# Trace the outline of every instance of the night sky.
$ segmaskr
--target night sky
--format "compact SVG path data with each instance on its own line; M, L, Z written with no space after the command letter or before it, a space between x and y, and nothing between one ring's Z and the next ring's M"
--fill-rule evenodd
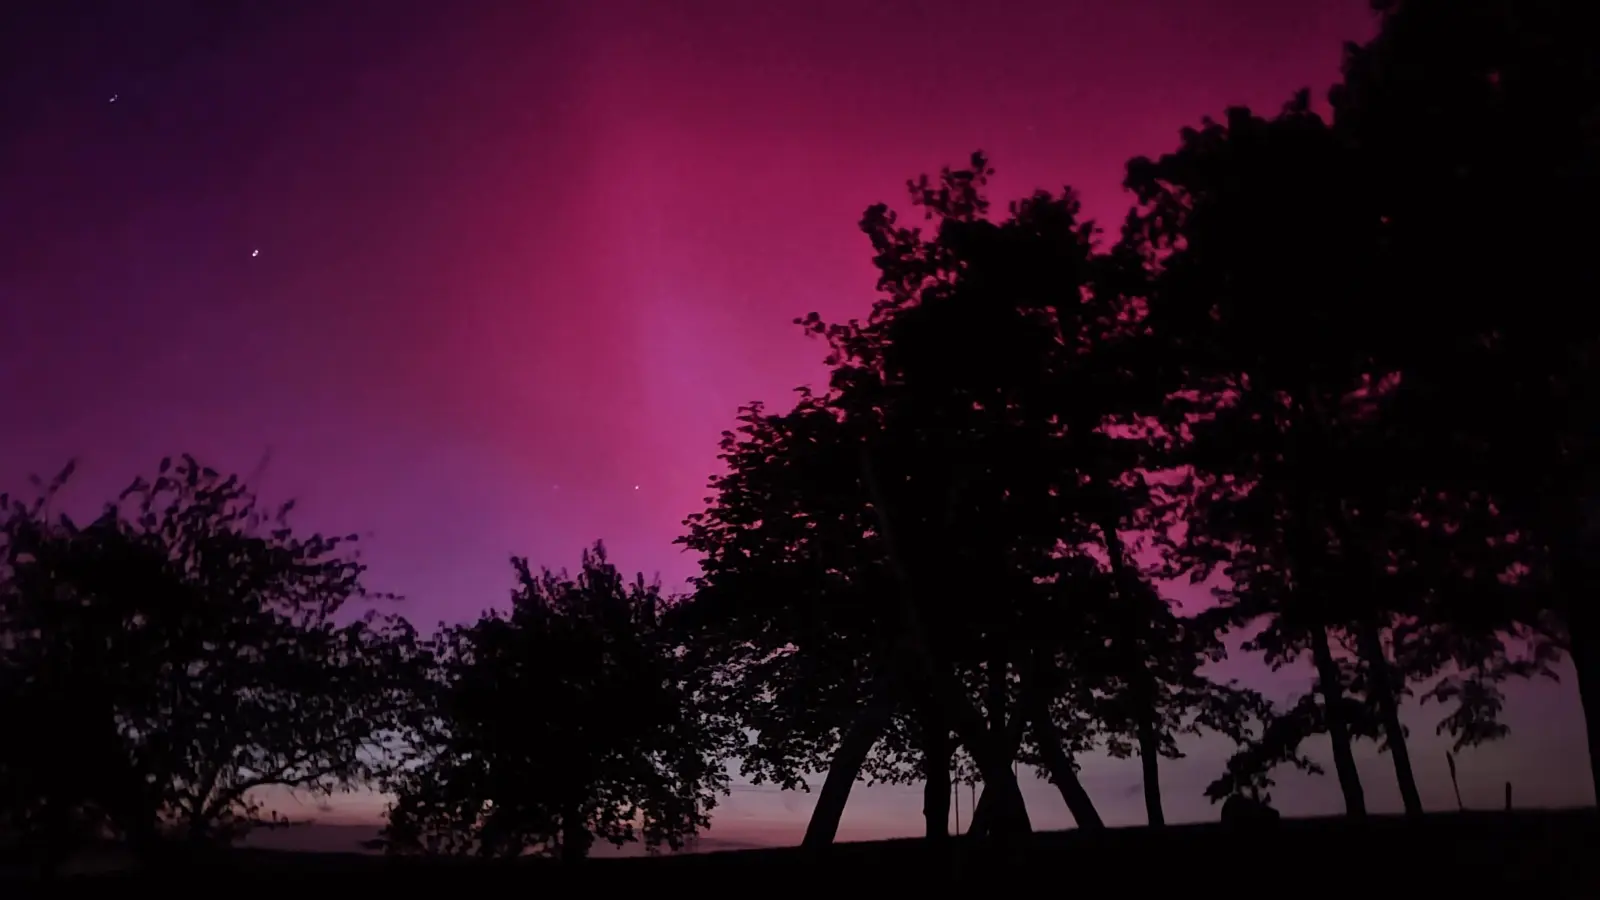
M1366 0L1042 0L1038 2L634 0L37 1L0 10L0 490L81 459L73 502L91 507L168 453L190 451L216 467L252 474L271 499L299 498L305 526L366 533L372 587L403 592L413 622L462 619L508 598L512 552L555 567L574 565L584 544L603 537L619 565L680 586L696 564L670 543L703 500L719 434L750 399L785 403L793 386L819 378L822 352L790 322L813 309L832 319L863 313L873 299L869 247L854 225L870 202L900 203L906 178L986 149L999 170L991 195L999 203L1038 187L1076 186L1090 214L1115 225L1130 201L1119 188L1125 160L1174 148L1179 128L1238 103L1272 111L1302 85L1320 94L1337 75L1342 42L1374 31ZM1508 778L1521 805L1576 805L1592 798L1575 689L1569 680L1514 691L1508 742L1461 758L1462 790L1469 805L1497 806ZM712 837L735 843L797 840L812 798L740 786L718 814ZM920 788L856 788L841 838L920 833ZM1201 794L1228 748L1203 744L1162 771L1169 821L1216 818ZM1087 759L1083 780L1110 825L1142 823L1137 762ZM1425 803L1453 807L1434 708L1412 707L1413 751ZM1281 778L1273 800L1289 816L1341 811L1333 775ZM1226 670L1282 698L1303 690L1310 676L1235 659ZM1374 811L1399 810L1392 767L1367 744L1361 770ZM1071 823L1052 787L1025 784L1036 828ZM382 801L349 797L320 814L330 821L372 821ZM1197 604L1204 592L1181 586L1171 596Z

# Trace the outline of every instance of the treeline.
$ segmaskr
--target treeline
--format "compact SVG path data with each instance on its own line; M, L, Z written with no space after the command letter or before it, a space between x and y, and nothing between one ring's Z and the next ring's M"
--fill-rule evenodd
M680 542L703 560L690 596L622 577L597 544L574 577L515 560L512 608L423 637L381 605L350 615L364 593L351 539L301 535L239 483L187 458L164 462L86 526L51 511L61 479L4 508L1 796L13 830L49 858L85 835L114 835L143 850L226 840L261 820L260 790L386 789L394 797L383 844L392 852L583 856L595 841L679 847L706 825L734 761L745 777L789 789L820 787L805 843L828 844L857 780L924 783L928 838L947 838L952 780L983 785L971 830L998 839L1030 829L1015 770L1024 765L1054 783L1081 828L1103 827L1076 761L1091 751L1141 759L1148 821L1163 822L1158 770L1186 734L1214 733L1239 747L1207 795L1259 798L1279 765L1320 772L1304 748L1326 741L1350 816L1366 812L1352 746L1372 740L1391 756L1407 813L1422 813L1399 710L1406 698L1434 701L1457 750L1504 736L1502 684L1543 675L1570 655L1595 752L1600 744L1600 621L1596 621L1600 318L1591 315L1600 232L1600 74L1590 13L1556 0L1379 3L1380 35L1349 52L1324 116L1303 92L1270 117L1242 109L1184 131L1174 151L1126 167L1134 204L1114 237L1083 218L1072 191L1034 193L994 215L986 198L987 158L909 183L916 228L880 204L864 214L881 296L863 320L798 322L826 346L831 380L781 412L752 403L721 443L724 468ZM1315 689L1284 708L1204 674L1234 632L1272 667L1309 661ZM1219 584L1214 609L1183 616L1157 590L1173 577Z

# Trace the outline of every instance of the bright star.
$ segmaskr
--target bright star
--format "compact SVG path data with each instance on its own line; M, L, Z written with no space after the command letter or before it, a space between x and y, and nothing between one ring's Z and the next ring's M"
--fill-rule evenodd
M110 97L108 102L113 103L117 102L119 98L120 94L114 94Z
M259 249L253 249L250 257L254 258L259 256Z

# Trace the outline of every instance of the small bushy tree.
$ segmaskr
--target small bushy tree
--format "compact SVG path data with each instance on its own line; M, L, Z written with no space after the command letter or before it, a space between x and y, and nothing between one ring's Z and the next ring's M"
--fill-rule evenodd
M471 625L444 627L431 641L432 677L411 761L390 784L395 796L384 838L390 851L512 857L532 853L582 860L596 840L620 845L641 839L648 849L681 848L703 828L729 780L722 762L730 733L720 728L698 680L699 668L667 626L667 603L656 584L624 580L599 544L585 553L578 575L532 570L525 559L513 560L518 582L509 612L489 612Z

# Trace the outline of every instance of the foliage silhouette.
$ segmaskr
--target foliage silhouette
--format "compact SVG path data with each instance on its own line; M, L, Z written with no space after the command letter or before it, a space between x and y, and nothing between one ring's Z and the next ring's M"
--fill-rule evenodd
M1490 1L1470 4L1427 2L1383 3L1384 23L1378 39L1347 51L1344 80L1331 94L1335 129L1352 150L1377 202L1372 216L1383 225L1383 280L1373 294L1408 315L1392 317L1403 375L1396 393L1398 434L1430 462L1423 481L1437 518L1466 521L1474 540L1469 551L1429 562L1430 573L1455 582L1434 593L1435 616L1453 625L1455 646L1425 646L1418 653L1458 658L1455 675L1434 695L1460 704L1448 726L1463 746L1500 735L1498 681L1512 675L1548 674L1554 646L1569 643L1587 723L1592 770L1600 774L1600 628L1593 614L1595 443L1595 323L1570 298L1592 296L1600 281L1588 250L1600 235L1591 210L1600 195L1600 76L1594 65L1594 14L1584 3ZM1533 648L1520 656L1497 646L1508 634ZM1521 574L1509 586L1501 576L1507 569ZM1517 222L1516 228L1485 227L1489 222Z
M734 734L704 712L695 668L667 625L667 603L656 584L624 580L598 543L584 554L578 575L532 570L525 558L512 560L518 581L509 612L488 612L472 625L445 627L427 644L433 661L428 705L421 719L410 761L389 783L395 796L383 838L390 852L516 857L532 852L581 861L597 839L619 845L641 839L648 848L681 848L706 826L718 795L727 793L728 775L721 762Z
M1349 49L1325 118L1302 92L1272 117L1237 108L1183 132L1171 153L1130 162L1125 183L1137 202L1109 248L1070 190L1034 193L991 216L986 156L907 184L928 225L909 228L883 203L863 214L880 295L864 320L797 322L826 345L830 380L781 413L752 403L720 445L725 471L679 542L703 557L693 597L671 601L641 578L625 581L597 543L573 577L516 560L511 608L419 638L402 618L351 609L366 593L353 539L300 534L240 482L185 458L164 461L81 527L55 509L72 467L27 500L0 497L0 811L49 871L77 846L110 834L153 859L174 845L214 846L273 820L260 803L263 788L326 794L379 784L394 794L381 846L394 854L585 858L597 841L682 849L708 824L737 757L745 778L794 790L827 772L804 843L831 844L854 782L923 783L926 835L947 838L951 782L984 785L969 831L1010 840L1032 829L1016 776L1023 764L1055 785L1082 831L1105 827L1077 769L1087 753L1141 758L1147 822L1164 823L1159 769L1187 734L1218 733L1238 747L1206 792L1230 825L1276 822L1267 792L1281 766L1321 773L1304 748L1326 734L1348 814L1367 811L1352 746L1365 738L1389 753L1406 813L1424 812L1399 711L1407 700L1439 704L1452 785L1460 750L1505 736L1503 682L1545 676L1570 651L1600 781L1600 410L1600 330L1577 302L1599 289L1600 82L1593 11L1556 0L1378 0L1379 36ZM1249 631L1245 647L1275 669L1308 661L1315 686L1285 709L1207 675L1229 631ZM1160 594L1164 578L1222 579L1215 608L1184 616Z
M1424 696L1458 703L1441 725L1469 744L1501 735L1496 697L1483 686L1508 676L1547 672L1555 650L1548 636L1498 620L1489 627L1462 617L1464 605L1519 593L1505 577L1517 559L1485 524L1493 518L1466 492L1445 493L1407 400L1411 360L1422 344L1410 334L1369 325L1384 318L1389 260L1382 206L1355 148L1311 110L1304 92L1271 120L1235 108L1223 121L1184 131L1181 149L1160 159L1131 162L1128 181L1142 202L1128 236L1154 273L1148 292L1152 326L1188 370L1187 385L1173 400L1185 418L1184 460L1189 467L1187 532L1168 558L1199 579L1221 566L1229 582L1219 593L1238 627L1265 618L1266 626L1250 643L1275 668L1309 654L1323 706L1315 717L1301 711L1283 725L1327 730L1349 813L1360 816L1366 806L1350 747L1352 738L1375 737L1392 755L1407 813L1422 813L1398 709L1412 682L1438 678ZM1516 655L1504 631L1533 642L1531 653ZM1278 754L1254 747L1245 757L1264 764Z
M1187 382L1173 398L1187 429L1183 460L1188 466L1186 533L1168 558L1199 581L1221 566L1229 584L1217 592L1239 626L1267 616L1267 628L1251 642L1274 668L1310 654L1347 810L1357 816L1366 808L1349 741L1362 731L1358 706L1349 699L1350 675L1333 655L1346 618L1339 578L1349 573L1335 557L1333 520L1343 515L1343 488L1360 482L1363 472L1345 464L1355 438L1343 426L1365 414L1339 415L1347 404L1371 405L1367 317L1363 315L1365 259L1359 191L1332 135L1301 95L1275 119L1262 119L1243 109L1230 110L1226 120L1184 130L1180 149L1157 160L1131 161L1127 181L1141 205L1125 236L1155 272L1147 289L1150 325L1186 368Z
M269 510L235 477L225 477L187 457L163 461L154 477L137 479L89 525L81 527L50 508L71 475L70 466L31 503L4 498L3 697L16 724L2 751L8 812L26 821L41 816L48 845L67 818L76 818L92 833L111 831L148 855L174 838L194 845L224 842L266 821L258 792L266 787L326 795L371 783L382 773L414 702L414 637L403 619L372 612L341 624L337 619L351 601L370 596L361 586L362 565L346 550L355 537L298 536L287 522L291 504Z
M1161 822L1155 759L1176 754L1175 733L1209 727L1244 741L1262 700L1248 690L1212 684L1198 669L1222 653L1213 633L1175 615L1131 560L1130 533L1157 527L1167 512L1141 471L1161 457L1164 433L1147 419L1163 407L1165 369L1150 365L1118 280L1126 262L1100 259L1074 196L1039 193L1012 206L1008 220L990 221L982 188L991 171L980 153L969 168L911 182L912 202L936 222L930 234L903 226L882 204L868 210L861 224L876 252L881 296L868 320L829 325L813 314L801 324L829 343L830 390L802 391L794 410L780 414L752 404L722 445L729 473L713 480L709 509L690 518L684 544L706 556L694 604L698 629L722 645L743 695L736 714L756 735L744 773L795 788L826 760L829 772L807 842L827 843L858 771L885 780L925 779L929 835L946 831L951 755L961 743L988 789L974 814L974 830L1023 828L1015 795L996 805L989 791L1015 792L1009 763L1024 758L1054 781L1084 828L1100 821L1076 777L1073 756L1099 743L1145 758L1151 821Z

